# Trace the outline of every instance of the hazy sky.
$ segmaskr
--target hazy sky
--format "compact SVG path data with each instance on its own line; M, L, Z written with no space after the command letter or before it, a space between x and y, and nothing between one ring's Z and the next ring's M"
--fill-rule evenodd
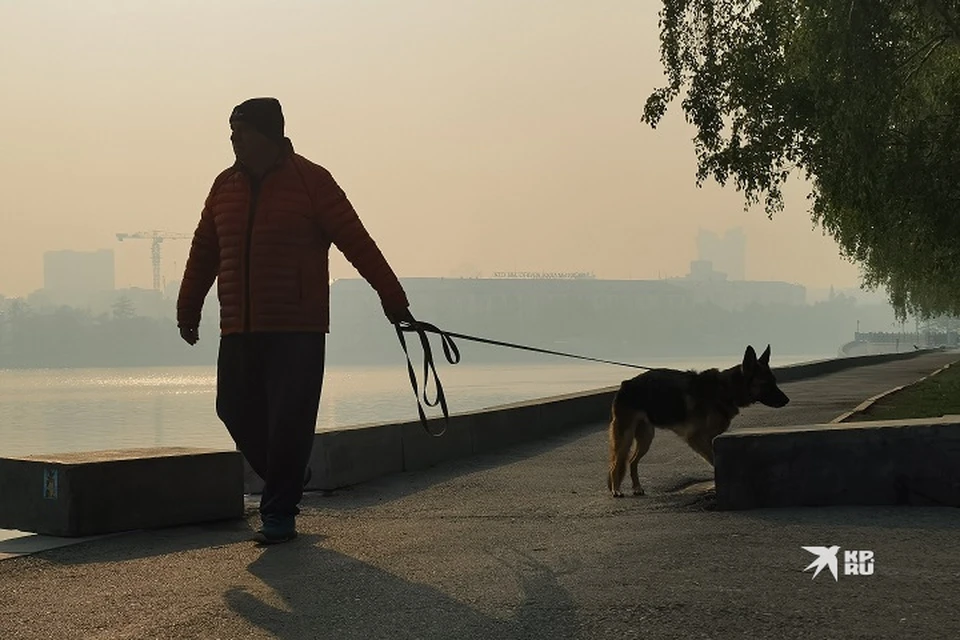
M149 242L116 242L115 233L155 229L192 233L211 181L232 160L227 119L232 106L249 97L271 95L281 99L294 149L333 172L399 276L449 275L468 270L594 271L599 278L683 276L696 253L696 230L744 226L747 237L747 278L794 281L812 287L856 285L858 268L840 259L834 241L811 227L802 183L791 185L786 212L770 222L759 208L743 213L741 196L731 187L696 188L692 133L677 106L658 131L640 122L645 97L661 83L656 2L649 0L444 0L104 1L0 0L0 141L0 294L22 295L42 286L42 251L50 249L115 249L119 286L151 286ZM164 244L164 276L175 280L182 270L189 242ZM332 252L333 277L357 275L336 250Z

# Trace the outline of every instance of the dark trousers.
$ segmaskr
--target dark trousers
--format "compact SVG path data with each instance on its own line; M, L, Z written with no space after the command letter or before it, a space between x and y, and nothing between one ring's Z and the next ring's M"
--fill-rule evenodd
M325 333L275 333L227 334L221 337L218 360L216 410L240 451L253 469L265 482L259 510L262 515L290 516L299 514L298 505L302 497L304 477L313 445L324 371Z

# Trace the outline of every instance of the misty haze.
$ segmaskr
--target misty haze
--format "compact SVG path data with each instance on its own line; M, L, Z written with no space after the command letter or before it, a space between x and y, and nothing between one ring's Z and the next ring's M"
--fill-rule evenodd
M960 248L960 4L943 0L832 3L827 1L341 0L88 0L75 2L0 1L0 536L0 638L376 638L471 639L960 637L960 621L946 601L960 575L954 548L960 497Z
M802 183L791 183L786 212L771 221L757 208L745 211L735 189L695 185L691 129L674 113L655 131L638 119L644 98L661 79L655 5L625 4L598 13L578 2L551 3L549 27L532 29L543 17L538 3L485 3L468 10L421 2L422 12L382 3L374 14L359 5L292 5L268 28L275 35L271 64L232 44L265 27L252 11L231 12L232 26L211 46L205 31L224 17L220 2L191 7L192 20L178 21L174 4L100 5L97 10L20 3L3 8L3 76L13 90L4 111L3 232L0 236L0 452L16 454L113 447L119 434L110 422L123 421L122 441L130 446L228 442L212 410L219 327L215 285L205 303L198 346L190 349L177 336L175 300L198 214L211 178L232 162L226 114L246 95L279 95L295 150L330 168L403 284L416 316L452 331L597 358L698 368L733 363L745 344L772 345L776 364L915 347L918 342L953 340L939 328L898 324L883 292L860 291L856 267L840 258L835 242L810 226ZM372 289L334 248L331 254L331 326L319 429L414 417L402 351ZM619 383L628 370L460 341L463 363L440 367L453 412ZM871 342L852 343L857 334L886 334ZM358 375L378 382L357 387Z

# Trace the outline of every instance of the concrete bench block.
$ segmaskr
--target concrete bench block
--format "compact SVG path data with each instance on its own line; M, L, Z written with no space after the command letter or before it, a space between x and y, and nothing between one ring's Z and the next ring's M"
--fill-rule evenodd
M527 442L536 439L542 435L542 424L540 420L541 405L536 403L522 403L498 408L477 415L477 419L470 424L474 446L474 453L485 453L499 450L509 446Z
M304 487L307 491L329 491L368 480L385 474L402 470L403 461L399 425L388 424L358 425L343 430L316 432L309 463L312 472L310 479ZM244 491L249 494L261 494L264 483L244 459Z
M602 390L565 395L544 400L541 405L541 419L544 423L544 435L548 435L552 432L570 427L609 421L615 391Z
M473 428L480 415L468 413L451 416L445 432L439 437L428 435L419 421L401 424L403 447L403 467L406 472L430 467L445 461L470 456L473 452ZM435 432L441 430L445 425L442 417L429 420L428 426Z
M238 452L175 447L89 452L0 458L0 528L15 529L46 535L70 537L95 535L129 530L172 526L243 517L243 480L242 457Z
M948 418L813 425L793 428L745 429L731 431L714 439L716 492L718 508L741 509L797 506L918 504L960 506L960 419Z
M307 485L307 489L332 490L403 470L402 425L386 424L363 426L333 431L320 432L316 434L311 461L314 479Z

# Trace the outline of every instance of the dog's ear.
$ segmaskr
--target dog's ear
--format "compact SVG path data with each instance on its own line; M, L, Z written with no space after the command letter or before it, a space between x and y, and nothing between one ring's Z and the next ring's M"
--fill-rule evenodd
M771 348L769 343L766 348L759 358L759 362L762 364L767 365L769 364L769 360L771 353Z
M757 363L757 357L754 348L748 345L745 352L742 363L742 370L745 375L752 376L755 370Z

